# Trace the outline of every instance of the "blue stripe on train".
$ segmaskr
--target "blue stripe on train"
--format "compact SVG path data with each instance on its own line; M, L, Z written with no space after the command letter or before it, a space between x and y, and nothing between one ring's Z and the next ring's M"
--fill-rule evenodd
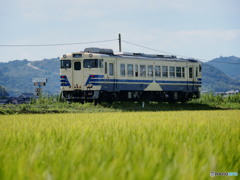
M123 83L121 82L130 83L151 83L154 81L152 80L137 80L121 79L101 79L95 78L95 74L94 77L90 77L92 76L90 75L85 85L90 84L88 83L103 82L112 82L116 83L120 82ZM172 84L176 83L181 84L201 84L201 82L184 81L172 81L162 80L160 81L156 81L156 83L165 83Z
M142 91L150 84L131 84L123 83L119 84L111 83L103 84L105 83L93 83L92 85L98 86L101 85L101 90L112 91ZM198 87L200 87L199 85L195 86L191 85L188 86L184 85L160 85L163 91L182 91L187 92L198 91Z
M104 75L89 75L89 76L85 84L85 87L88 83L89 85L89 82L93 79L98 78L104 78ZM104 79L102 79L102 80L103 80Z
M60 77L61 86L70 86L70 83L67 77L68 76L62 75Z

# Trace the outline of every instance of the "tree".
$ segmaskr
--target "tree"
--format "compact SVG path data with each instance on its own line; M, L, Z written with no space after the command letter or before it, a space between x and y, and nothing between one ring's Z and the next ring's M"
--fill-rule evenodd
M6 90L3 86L0 86L0 98L2 98L8 96L9 96L9 95Z

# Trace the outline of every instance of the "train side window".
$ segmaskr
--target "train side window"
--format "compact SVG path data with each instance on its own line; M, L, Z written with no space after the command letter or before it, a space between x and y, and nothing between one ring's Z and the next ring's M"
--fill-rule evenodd
M157 77L161 77L161 67L159 66L155 66L155 76Z
M135 65L135 77L138 77L138 65Z
M189 78L193 78L193 68L191 67L189 67Z
M203 71L202 70L202 66L200 64L199 66L199 72Z
M81 70L81 62L75 62L74 65L74 70Z
M146 65L140 65L140 76L142 77L146 77Z
M167 78L168 76L168 66L162 66L162 77L163 77Z
M98 67L101 68L103 68L103 59L99 59L98 63Z
M182 77L185 78L185 67L182 67Z
M148 65L148 77L153 77L153 65Z
M198 67L196 67L196 77L198 77Z
M180 67L176 67L176 76L177 78L181 78L182 73L181 72L182 68Z
M175 67L171 66L169 68L170 74L170 78L175 78Z
M107 74L107 62L105 62L105 74Z
M132 77L133 75L133 64L127 64L127 75Z
M125 64L120 64L120 74L121 76L125 76Z
M109 75L112 76L114 75L114 64L113 63L109 63Z

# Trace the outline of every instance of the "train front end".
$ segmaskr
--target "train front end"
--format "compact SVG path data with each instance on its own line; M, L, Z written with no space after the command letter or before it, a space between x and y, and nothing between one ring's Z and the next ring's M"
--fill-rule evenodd
M97 86L93 84L89 81L89 79L93 79L99 76L102 72L102 61L97 58L92 54L83 52L78 52L80 53L72 53L64 55L60 59L60 79L62 95L63 98L69 101L77 101L81 102L86 101L93 101L94 99L98 99L99 95L100 86Z

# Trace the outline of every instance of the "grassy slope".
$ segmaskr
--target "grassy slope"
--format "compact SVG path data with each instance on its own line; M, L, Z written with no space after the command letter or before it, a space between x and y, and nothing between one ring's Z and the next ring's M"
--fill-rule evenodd
M227 111L189 111L167 112L140 112L110 113L56 114L34 115L0 115L0 179L108 179L203 179L208 179L210 171L222 172L239 172L240 162L240 154L239 138L240 126L240 110L231 110Z

